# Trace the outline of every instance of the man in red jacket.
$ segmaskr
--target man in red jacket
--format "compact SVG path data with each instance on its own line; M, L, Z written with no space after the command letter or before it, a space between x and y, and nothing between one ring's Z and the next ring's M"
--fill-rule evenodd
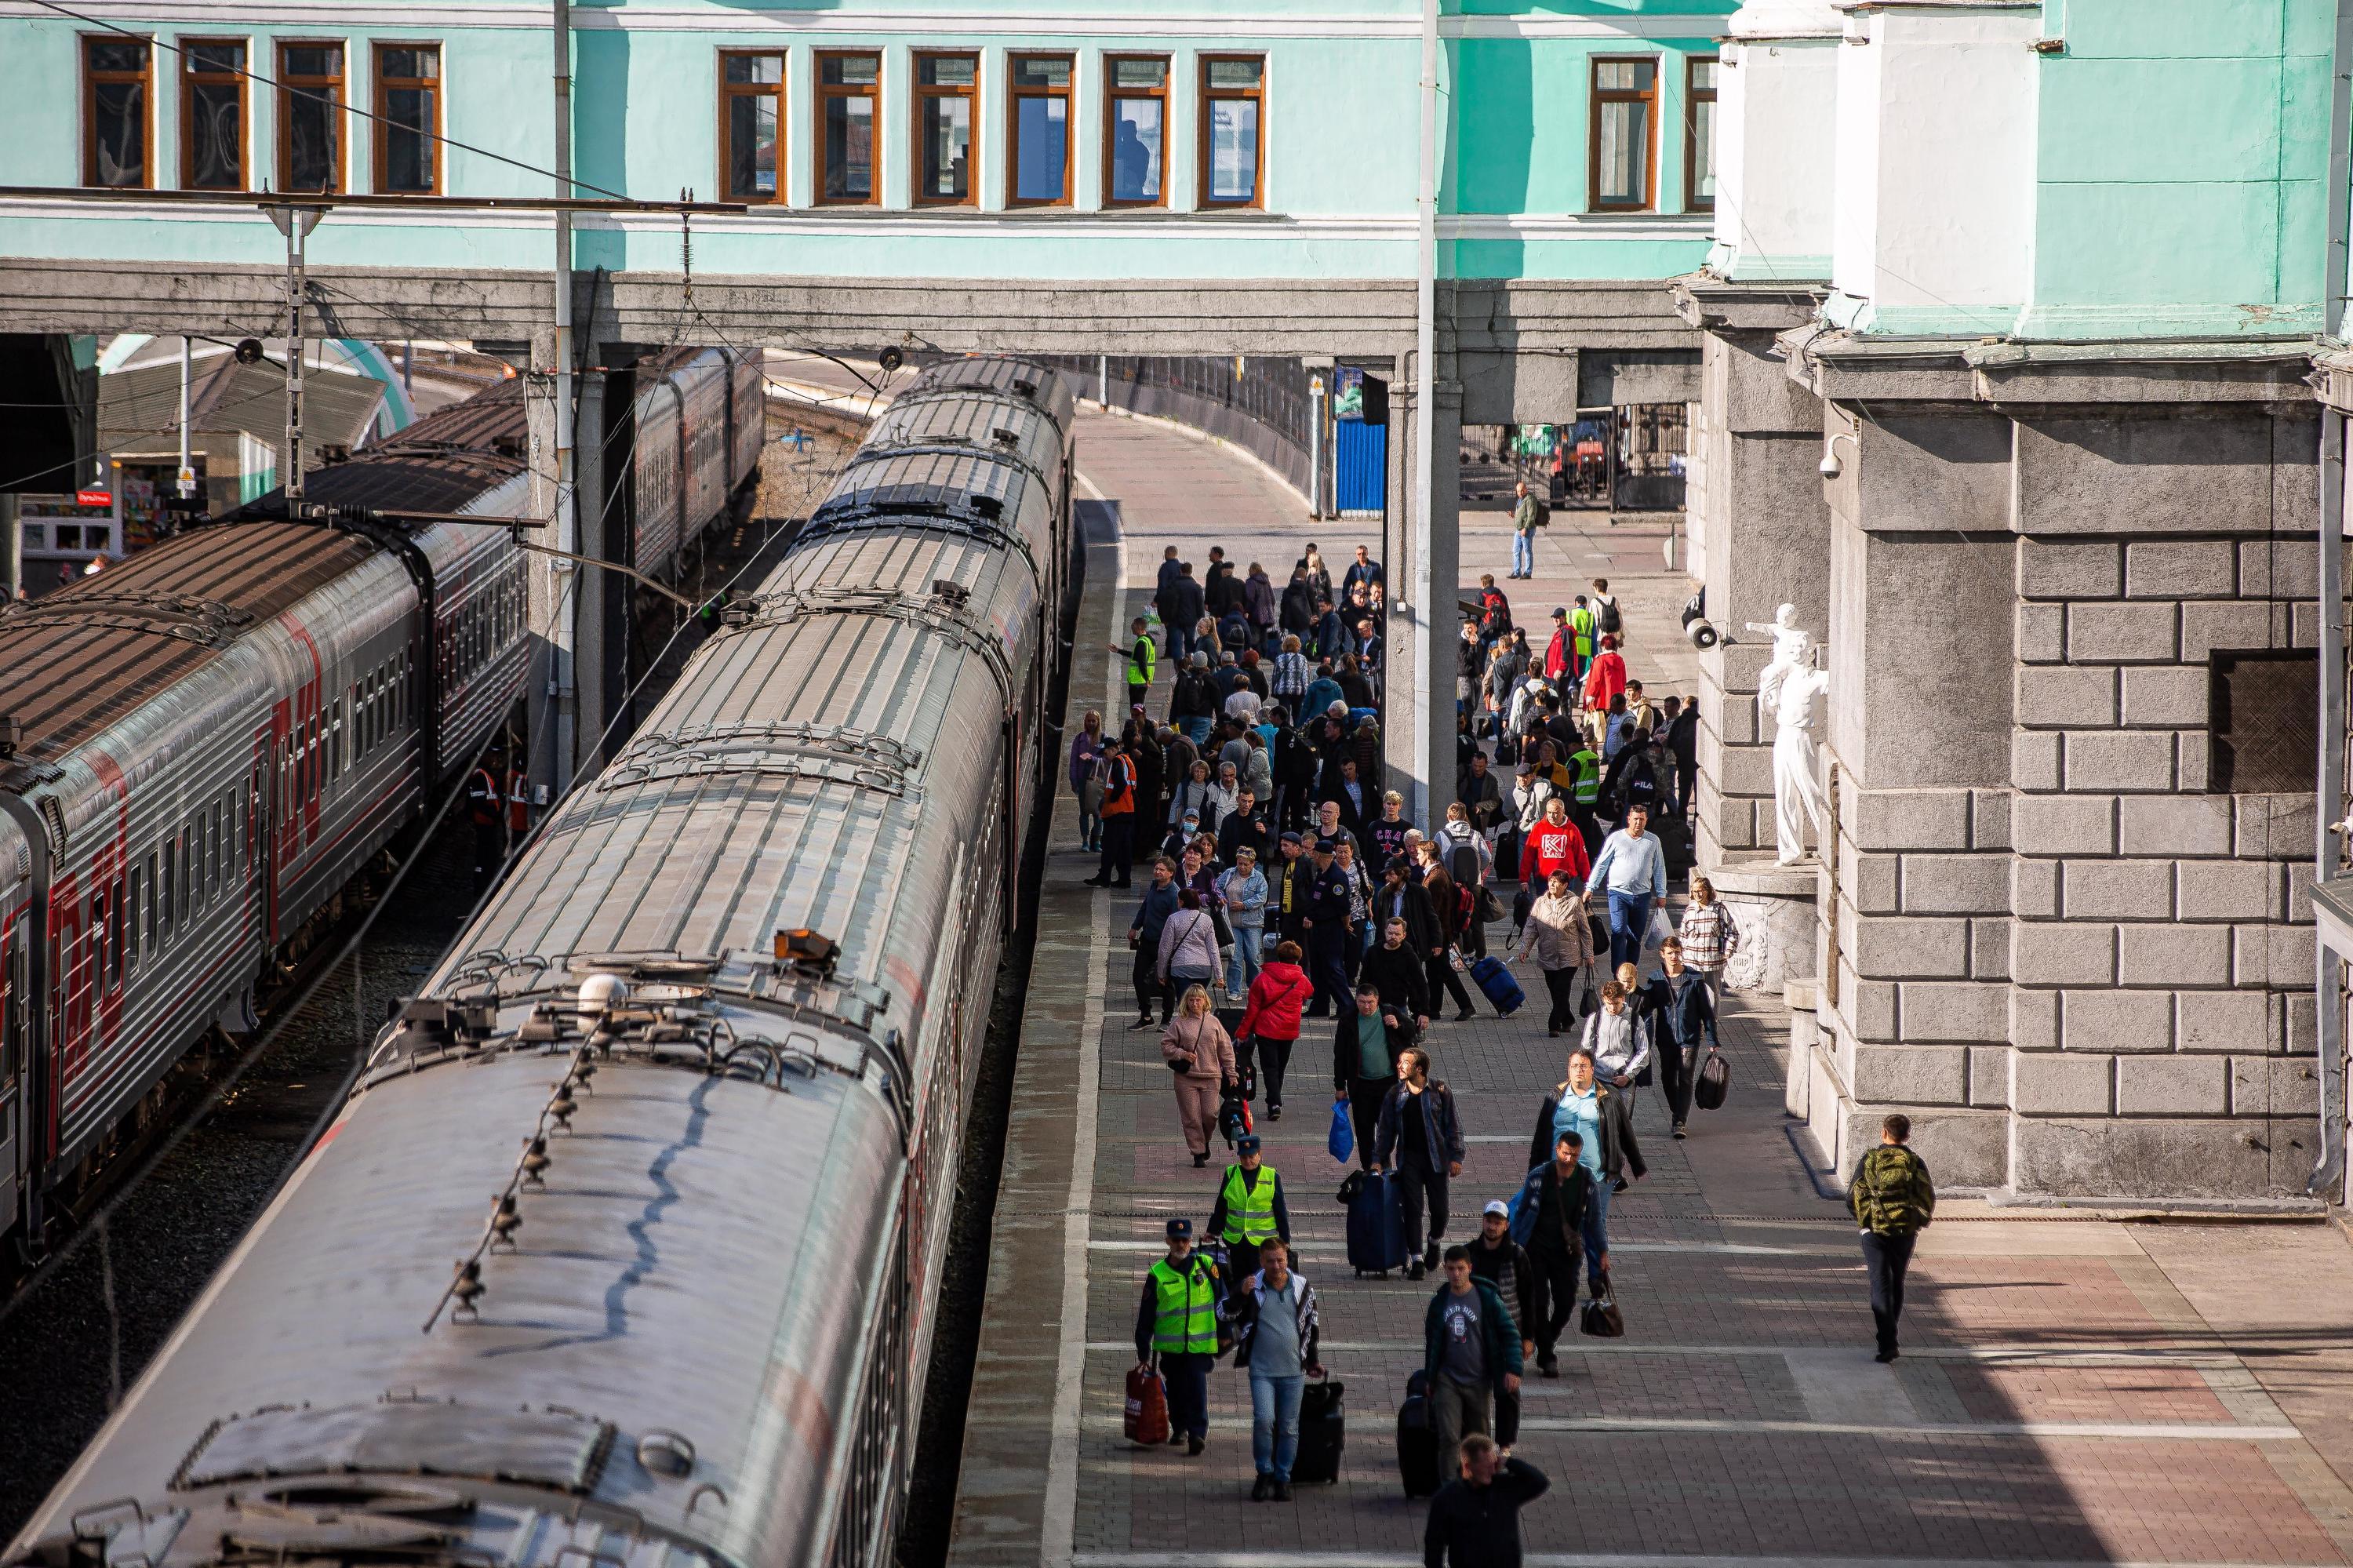
M1572 672L1573 641L1567 607L1556 607L1551 616L1554 630L1544 657L1544 673L1546 680L1558 687Z
M1590 872L1590 860L1581 830L1568 818L1566 801L1556 794L1546 800L1543 819L1525 834L1520 871L1524 885L1533 890L1545 889L1555 872L1565 872L1574 879L1577 888L1582 890Z

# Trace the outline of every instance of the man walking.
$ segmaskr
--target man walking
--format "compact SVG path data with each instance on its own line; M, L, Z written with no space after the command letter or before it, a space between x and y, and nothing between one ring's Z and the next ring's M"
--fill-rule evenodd
M1485 1436L1472 1436L1461 1443L1459 1478L1448 1482L1433 1498L1425 1529L1424 1568L1521 1568L1524 1559L1518 1512L1549 1489L1549 1479L1534 1466L1514 1457Z
M1165 1381L1171 1428L1169 1443L1187 1442L1188 1455L1198 1456L1205 1448L1207 1429L1207 1374L1219 1351L1216 1320L1223 1291L1219 1273L1212 1262L1193 1250L1191 1221L1179 1217L1166 1221L1167 1254L1153 1265L1145 1283L1134 1335L1140 1370L1148 1372L1156 1354Z
M1651 910L1664 900L1666 894L1665 859L1660 841L1646 832L1649 812L1638 804L1627 810L1624 827L1609 834L1592 865L1588 885L1606 892L1612 967L1637 960L1641 953L1644 934Z
M1509 577L1515 578L1528 578L1533 577L1533 541L1535 529L1540 525L1543 504L1532 495L1525 482L1521 480L1515 487L1515 503L1513 520L1513 566Z
M1532 1169L1508 1209L1510 1237L1525 1249L1527 1286L1523 1295L1523 1334L1532 1341L1541 1376L1557 1377L1556 1345L1574 1315L1582 1237L1596 1189L1593 1171L1583 1160L1583 1135L1572 1128L1554 1139L1554 1158Z
M1535 1307L1533 1273L1527 1250L1510 1234L1510 1205L1497 1199L1485 1204L1479 1233L1466 1245L1474 1277L1487 1280L1511 1303L1522 1337L1523 1361L1536 1352L1531 1327L1541 1316ZM1520 1396L1516 1391L1506 1391L1497 1395L1494 1437L1506 1451L1514 1444L1519 1427ZM1574 1267L1568 1275L1573 1300Z
M1441 1469L1467 1435L1489 1431L1489 1394L1496 1389L1517 1393L1523 1363L1519 1331L1501 1294L1493 1284L1473 1275L1468 1250L1459 1245L1448 1249L1443 1259L1446 1282L1433 1295L1425 1317L1425 1372L1427 1406Z
M1372 1170L1380 1112L1398 1079L1398 1058L1412 1037L1409 1022L1382 1007L1377 987L1367 984L1356 990L1354 1008L1344 1010L1335 1026L1334 1078L1335 1096L1349 1101L1357 1157L1362 1169Z
M1876 1331L1878 1362L1888 1363L1898 1358L1898 1323L1904 1302L1905 1281L1918 1234L1933 1218L1936 1192L1925 1162L1907 1147L1911 1121L1904 1113L1894 1113L1883 1118L1881 1143L1860 1160L1848 1192L1849 1206L1859 1225L1861 1245L1869 1276L1871 1302Z
M1291 1501L1291 1468L1296 1457L1304 1380L1325 1376L1317 1358L1320 1332L1318 1299L1303 1277L1290 1270L1288 1243L1272 1239L1262 1248L1261 1271L1247 1288L1234 1291L1235 1366L1248 1373L1252 1404L1252 1447L1257 1478L1251 1494L1252 1501Z
M1648 983L1641 1011L1651 1018L1652 1059L1669 1105L1672 1138L1683 1139L1703 1042L1711 1049L1718 1047L1716 1019L1709 989L1697 971L1686 967L1681 938L1671 935L1661 946L1660 954L1663 973Z
M1204 1226L1205 1234L1226 1248L1226 1277L1238 1293L1261 1267L1263 1245L1271 1240L1291 1241L1291 1223L1281 1175L1263 1163L1261 1139L1247 1133L1234 1144L1239 1163L1227 1167L1216 1202Z

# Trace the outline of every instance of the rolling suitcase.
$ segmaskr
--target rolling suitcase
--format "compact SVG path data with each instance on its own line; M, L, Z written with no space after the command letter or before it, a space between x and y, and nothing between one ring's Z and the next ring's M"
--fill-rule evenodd
M1436 1438L1430 1425L1427 1400L1425 1373L1418 1370L1409 1376L1405 1401L1399 1408L1397 1427L1397 1458L1405 1494L1409 1498L1431 1497L1440 1487Z
M1500 1016L1510 1016L1525 1002L1525 991L1502 960L1492 955L1475 960L1470 967L1470 974Z
M1124 1429L1127 1439L1145 1446L1165 1444L1171 1434L1165 1384L1159 1372L1154 1369L1131 1368L1126 1380Z
M1359 1172L1353 1174L1343 1186L1343 1201L1347 1203L1346 1237L1348 1262L1357 1275L1387 1273L1406 1266L1407 1252L1403 1217L1395 1177L1391 1173Z
M1291 1478L1293 1482L1336 1482L1345 1446L1344 1383L1335 1381L1306 1383L1302 1393L1296 1450Z

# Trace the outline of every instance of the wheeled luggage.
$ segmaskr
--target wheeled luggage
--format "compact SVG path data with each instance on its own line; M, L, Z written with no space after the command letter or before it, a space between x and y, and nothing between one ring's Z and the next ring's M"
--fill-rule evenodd
M1298 1429L1297 1445L1290 1478L1294 1482L1336 1482L1345 1445L1344 1384L1339 1381L1310 1382L1303 1387Z
M1351 1175L1342 1186L1342 1201L1347 1204L1346 1230L1348 1264L1358 1275L1383 1274L1406 1266L1407 1248L1400 1197L1393 1173L1359 1171Z
M1694 1101L1699 1108L1712 1110L1722 1107L1727 1096L1730 1078L1729 1066L1715 1047L1711 1046L1696 1075L1693 1094Z
M1126 1381L1124 1429L1127 1439L1141 1446L1164 1445L1171 1435L1164 1380L1156 1369L1138 1367L1130 1369Z
M1243 1136L1253 1131L1253 1122L1248 1102L1238 1086L1222 1091L1218 1121L1219 1131L1229 1148Z
M1404 1490L1409 1499L1433 1496L1440 1484L1435 1433L1430 1424L1425 1372L1417 1369L1409 1378L1406 1399L1399 1408L1397 1427L1397 1458Z
M1472 961L1469 972L1500 1016L1510 1016L1525 1002L1525 991L1501 959L1491 955Z

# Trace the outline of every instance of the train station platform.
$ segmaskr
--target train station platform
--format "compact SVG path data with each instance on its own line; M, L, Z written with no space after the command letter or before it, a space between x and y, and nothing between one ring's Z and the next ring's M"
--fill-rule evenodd
M2010 1563L2316 1565L2353 1560L2353 1249L2332 1224L2213 1224L1945 1203L1913 1266L1903 1360L1878 1366L1854 1228L1792 1149L1781 1107L1787 1016L1777 999L1730 995L1723 1033L1734 1076L1729 1102L1671 1141L1658 1095L1640 1096L1636 1121L1651 1172L1611 1206L1612 1256L1626 1338L1563 1340L1560 1378L1527 1380L1518 1451L1554 1484L1523 1516L1531 1563L1558 1568ZM1132 1032L1124 932L1134 897L1086 887L1073 800L1061 798L1051 831L950 1554L955 1568L1198 1568L1419 1563L1426 1506L1403 1496L1393 1455L1394 1414L1419 1351L1427 1283L1354 1279L1345 1265L1340 1168L1326 1154L1328 1045L1312 1025L1294 1060L1287 1118L1261 1128L1287 1188L1303 1271L1322 1297L1324 1362L1345 1386L1349 1439L1338 1484L1298 1486L1293 1502L1252 1504L1247 1379L1224 1364L1211 1375L1211 1443L1201 1457L1126 1444L1120 1416L1136 1300L1168 1215L1207 1216L1223 1160L1192 1170L1153 1032ZM1079 450L1094 494L1070 715L1124 700L1106 645L1146 596L1163 540L1286 566L1309 536L1336 563L1358 542L1340 524L1316 524L1249 465L1165 429L1091 418ZM1546 1039L1540 1003L1510 1019L1436 1023L1429 1039L1470 1139L1447 1239L1468 1239L1480 1205L1514 1189L1539 1099L1562 1074L1562 1043ZM1609 576L1628 604L1633 673L1690 690L1672 613L1685 591L1660 556L1661 523L1561 513L1539 546L1539 577L1511 598L1531 623L1590 575ZM1466 515L1464 580L1508 567L1500 519Z

